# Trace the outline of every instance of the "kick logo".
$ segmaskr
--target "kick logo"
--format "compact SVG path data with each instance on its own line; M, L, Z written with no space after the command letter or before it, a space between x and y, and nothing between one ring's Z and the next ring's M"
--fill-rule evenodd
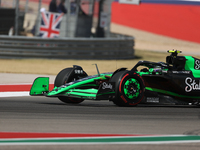
M102 89L112 89L112 84L110 82L109 84L105 82L103 82L102 85Z
M195 64L194 69L199 70L200 70L200 61L199 60L195 60Z
M189 77L188 76L185 80L185 82L187 86L185 88L186 93L187 92L191 92L193 90L200 90L200 82L199 80L197 84L196 81Z

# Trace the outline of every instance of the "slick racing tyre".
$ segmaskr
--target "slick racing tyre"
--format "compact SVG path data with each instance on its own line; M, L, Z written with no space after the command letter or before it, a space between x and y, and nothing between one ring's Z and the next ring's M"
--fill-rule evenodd
M112 99L113 103L119 106L135 106L139 103L140 103L144 96L144 92L145 88L143 79L137 73L133 72L126 71L122 71L113 75L113 76L110 81L111 82L115 82L115 97L116 98Z
M75 74L74 69L75 68L66 68L64 69L58 73L58 74L55 79L54 83L54 87L58 87L67 83L80 79L80 77L84 77L88 76L87 73L86 74L83 70L83 74L78 74L80 75ZM81 102L85 100L83 99L75 98L71 98L63 96L59 96L58 99L65 103L81 103Z

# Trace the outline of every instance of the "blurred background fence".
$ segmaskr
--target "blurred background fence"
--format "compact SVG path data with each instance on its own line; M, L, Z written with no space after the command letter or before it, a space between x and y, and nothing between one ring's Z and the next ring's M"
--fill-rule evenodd
M0 58L36 58L81 59L130 59L134 58L134 37L110 33L111 5L113 0L66 0L65 3L68 13L64 15L61 24L59 38L40 38L38 32L41 20L40 10L42 9L48 11L51 0L0 0L0 19L2 20L0 24L0 34L4 34L0 36ZM99 18L103 15L103 19Z
M65 38L53 39L33 37L14 36L10 37L6 36L0 36L0 58L37 58L60 59L130 59L134 58L134 52L133 48L134 44L134 40L133 37L118 36L110 38Z

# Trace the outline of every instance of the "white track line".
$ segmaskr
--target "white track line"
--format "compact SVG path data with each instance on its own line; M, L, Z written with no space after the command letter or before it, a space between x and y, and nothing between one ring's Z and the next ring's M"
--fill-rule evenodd
M0 97L17 97L26 96L30 96L29 93L29 91L26 91L22 92L0 92Z

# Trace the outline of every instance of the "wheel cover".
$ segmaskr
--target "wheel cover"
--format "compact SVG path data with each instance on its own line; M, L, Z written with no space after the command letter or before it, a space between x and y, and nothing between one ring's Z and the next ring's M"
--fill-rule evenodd
M141 90L140 83L138 82L139 81L133 78L131 78L127 80L124 85L124 93L126 97L130 99L134 99L138 97L140 93L140 88Z

